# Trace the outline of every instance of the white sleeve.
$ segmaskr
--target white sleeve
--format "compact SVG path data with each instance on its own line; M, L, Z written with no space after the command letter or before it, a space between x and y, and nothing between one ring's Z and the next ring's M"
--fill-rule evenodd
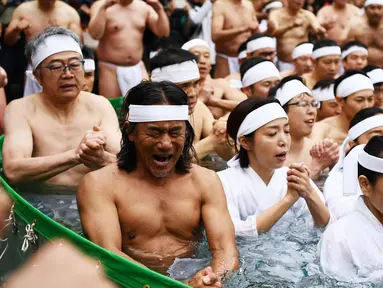
M209 12L212 8L212 4L210 0L206 0L205 2L200 9L196 10L194 9L190 9L189 13L189 17L191 21L195 24L200 24L207 16Z
M230 175L225 175L225 173L217 173L220 179L224 189L227 201L227 204L230 215L235 228L236 235L243 236L258 236L257 226L256 219L257 215L248 216L245 221L242 220L240 214L238 205L237 196L239 192L240 186L237 179L237 185L234 185L234 183L230 183ZM234 187L235 191L232 189Z
M354 278L357 273L357 269L353 263L351 254L347 245L347 241L345 233L342 226L338 225L337 226L338 222L336 222L328 228L324 233L318 245L318 252L320 259L320 264L323 271L327 275L340 281L349 281Z

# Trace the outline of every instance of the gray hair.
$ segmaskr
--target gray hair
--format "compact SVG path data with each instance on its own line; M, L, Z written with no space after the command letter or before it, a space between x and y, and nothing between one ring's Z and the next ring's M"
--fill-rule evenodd
M81 46L80 38L72 31L64 27L58 26L50 26L43 31L28 42L25 49L25 55L30 62L32 54L35 53L40 44L44 43L46 38L53 35L66 35L71 37Z

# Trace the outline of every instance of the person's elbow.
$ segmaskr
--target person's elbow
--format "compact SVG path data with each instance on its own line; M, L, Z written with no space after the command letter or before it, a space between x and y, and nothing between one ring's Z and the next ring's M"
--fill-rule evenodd
M93 26L97 25L91 22L88 27L88 31L91 37L95 40L100 40L102 37L102 33L95 27Z
M3 163L3 167L4 173L6 177L8 182L13 185L15 185L20 184L25 182L25 180L23 176L22 171L15 163L7 163L5 160Z
M220 38L218 33L214 31L212 31L211 36L212 36L212 40L214 43L220 40L218 39Z

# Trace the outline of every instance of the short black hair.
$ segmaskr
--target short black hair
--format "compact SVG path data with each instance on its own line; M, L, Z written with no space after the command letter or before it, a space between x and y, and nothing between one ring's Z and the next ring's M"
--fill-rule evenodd
M383 158L383 136L373 136L369 141L364 148L364 151L368 154L379 158ZM379 176L382 176L382 173L372 171L363 166L358 163L358 178L362 175L364 175L368 180L373 187L376 183Z
M188 105L188 97L184 91L175 84L168 81L155 82L147 81L142 81L141 83L129 90L123 104L122 111L122 115L121 119L127 119L130 105L161 105L165 104L170 105ZM137 155L135 144L134 142L130 141L129 137L135 130L138 123L128 123L124 121L120 122L120 127L122 134L121 145L121 149L117 156L117 165L119 169L131 172L137 168ZM175 166L176 171L180 173L188 173L191 167L193 158L196 158L196 154L193 146L194 136L194 130L189 121L186 121L186 129L185 142L182 153Z
M312 42L308 41L304 41L306 42L302 42L296 45L294 48L296 48L304 44L312 44Z
M314 86L312 90L313 90L320 89L318 90L328 89L333 83L334 85L335 80L330 78L331 79L323 79L318 81Z
M325 47L338 46L337 42L334 41L329 39L322 39L324 40L319 40L314 43L313 50L314 51L321 48Z
M367 73L368 73L376 69L382 69L379 66L375 65L369 65L367 66L361 70L368 75ZM382 82L378 82L373 84L375 88L379 86L383 85L383 80L382 78Z
M279 103L279 101L275 99L256 97L258 98L249 98L245 100L238 104L232 112L231 112L227 121L227 135L235 141L237 140L237 136L240 126L248 114L257 109L267 104L272 103ZM237 149L239 161L242 168L247 168L249 165L249 160L247 150L241 147L239 149L235 146L236 151ZM253 137L254 132L244 136L251 142Z
M368 75L360 70L347 70L349 71L345 71L344 74L343 74L335 80L334 85L334 94L337 98L337 89L341 82L342 82L346 79L354 75L359 74L363 75L367 77L368 77ZM343 99L345 100L349 97L345 97Z
M188 61L193 61L193 60L197 62L197 57L192 53L188 51L182 49L174 48L169 48L161 50L156 56L155 56L151 59L150 60L149 65L149 69L151 73L154 69L160 68L171 65L182 63Z
M240 71L241 79L242 79L247 71L251 68L260 63L265 62L267 61L272 62L272 61L262 58L258 57L251 57L253 58L246 59L242 64L240 67Z
M237 54L239 54L243 51L246 51L247 49L247 41L246 41L242 43L239 47L237 51Z
M95 58L93 50L88 46L84 45L83 44L81 51L82 49L83 59L92 59L94 60Z
M362 47L363 48L368 49L368 47L366 45L359 41L355 40L356 41L350 41L344 44L341 48L342 52L354 46Z
M369 108L365 108L357 112L353 118L352 119L350 123L349 130L357 124L364 120L379 114L383 114L383 109L379 107L371 107ZM382 125L383 127L383 122Z

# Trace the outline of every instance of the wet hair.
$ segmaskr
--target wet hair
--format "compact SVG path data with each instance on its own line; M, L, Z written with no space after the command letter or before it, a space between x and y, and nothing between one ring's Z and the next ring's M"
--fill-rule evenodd
M193 60L197 62L197 57L192 53L188 51L182 49L174 48L168 48L162 50L155 56L151 59L150 58L149 67L150 73L155 69L160 68L171 65L182 63L187 61L191 61Z
M138 123L128 123L124 121L127 117L130 105L159 105L163 104L172 105L188 105L188 98L185 92L175 84L168 81L156 82L144 81L129 90L128 94L124 101L122 109L122 120L120 124L120 128L122 133L121 145L121 149L117 156L117 165L119 169L131 172L137 168L137 159L135 143L129 140L129 136L135 131ZM182 153L175 166L176 171L180 173L186 173L190 170L193 158L196 157L196 153L193 147L194 136L194 130L188 120L186 123L186 131L185 142Z
M363 48L368 49L368 47L361 42L356 40L355 41L351 41L344 44L341 48L342 52L343 52L348 49L354 46L362 47ZM347 56L342 60L347 60L348 56Z
M368 73L376 69L382 69L379 66L375 65L369 65L362 69L363 72L367 74ZM374 84L374 88L375 88L382 85L383 84L383 80L382 82L379 82Z
M321 90L329 88L333 83L334 85L335 80L333 79L322 79L324 80L319 80L314 86L312 90L319 89Z
M83 59L92 59L94 60L95 58L93 50L88 46L84 45L83 44L81 51L82 49Z
M72 37L79 45L81 45L80 40L80 39L75 33L68 29L60 26L51 26L47 28L42 32L28 42L25 49L25 54L28 60L30 60L33 53L34 54L35 53L39 46L43 43L45 43L45 39L51 36L56 35L64 35Z
M242 43L239 47L237 51L237 54L239 54L243 51L246 51L247 49L247 41L246 41Z
M379 114L383 114L383 109L378 107L369 107L371 108L366 108L359 111L358 111L352 119L350 123L349 130L357 124L364 120ZM358 138L357 138L353 141L358 141Z
M249 37L246 42L247 43L254 40L265 37L267 37L272 38L269 36L264 34L258 33L256 34L255 34Z
M328 39L322 39L324 40L319 40L314 43L313 50L314 51L321 48L326 47L338 46L338 45L335 41Z
M240 72L241 78L242 79L247 71L251 68L263 62L269 61L267 62L273 62L271 61L263 58L257 57L251 57L253 58L246 59L242 64L240 68Z
M279 101L275 99L265 98L249 98L240 103L236 107L230 114L227 123L227 132L228 136L236 141L237 137L238 129L239 131L240 126L248 114L257 109L267 104L272 103L279 103ZM247 152L247 150L242 147L239 148L239 152L237 146L235 146L236 151L238 152L238 156L241 168L247 168L249 165L249 158ZM245 136L252 143L255 131Z
M337 89L341 82L342 82L346 79L354 75L359 74L363 75L367 77L369 76L365 73L359 70L348 70L343 73L345 74L343 74L335 80L334 85L334 94L337 98L337 92L336 94ZM343 97L344 101L346 101L348 97Z
M380 158L383 158L383 136L375 136L370 139L370 140L366 145L363 150L370 155L373 156ZM373 187L376 183L379 176L382 176L382 173L372 171L364 167L358 163L358 177L362 175L364 175L368 180Z

